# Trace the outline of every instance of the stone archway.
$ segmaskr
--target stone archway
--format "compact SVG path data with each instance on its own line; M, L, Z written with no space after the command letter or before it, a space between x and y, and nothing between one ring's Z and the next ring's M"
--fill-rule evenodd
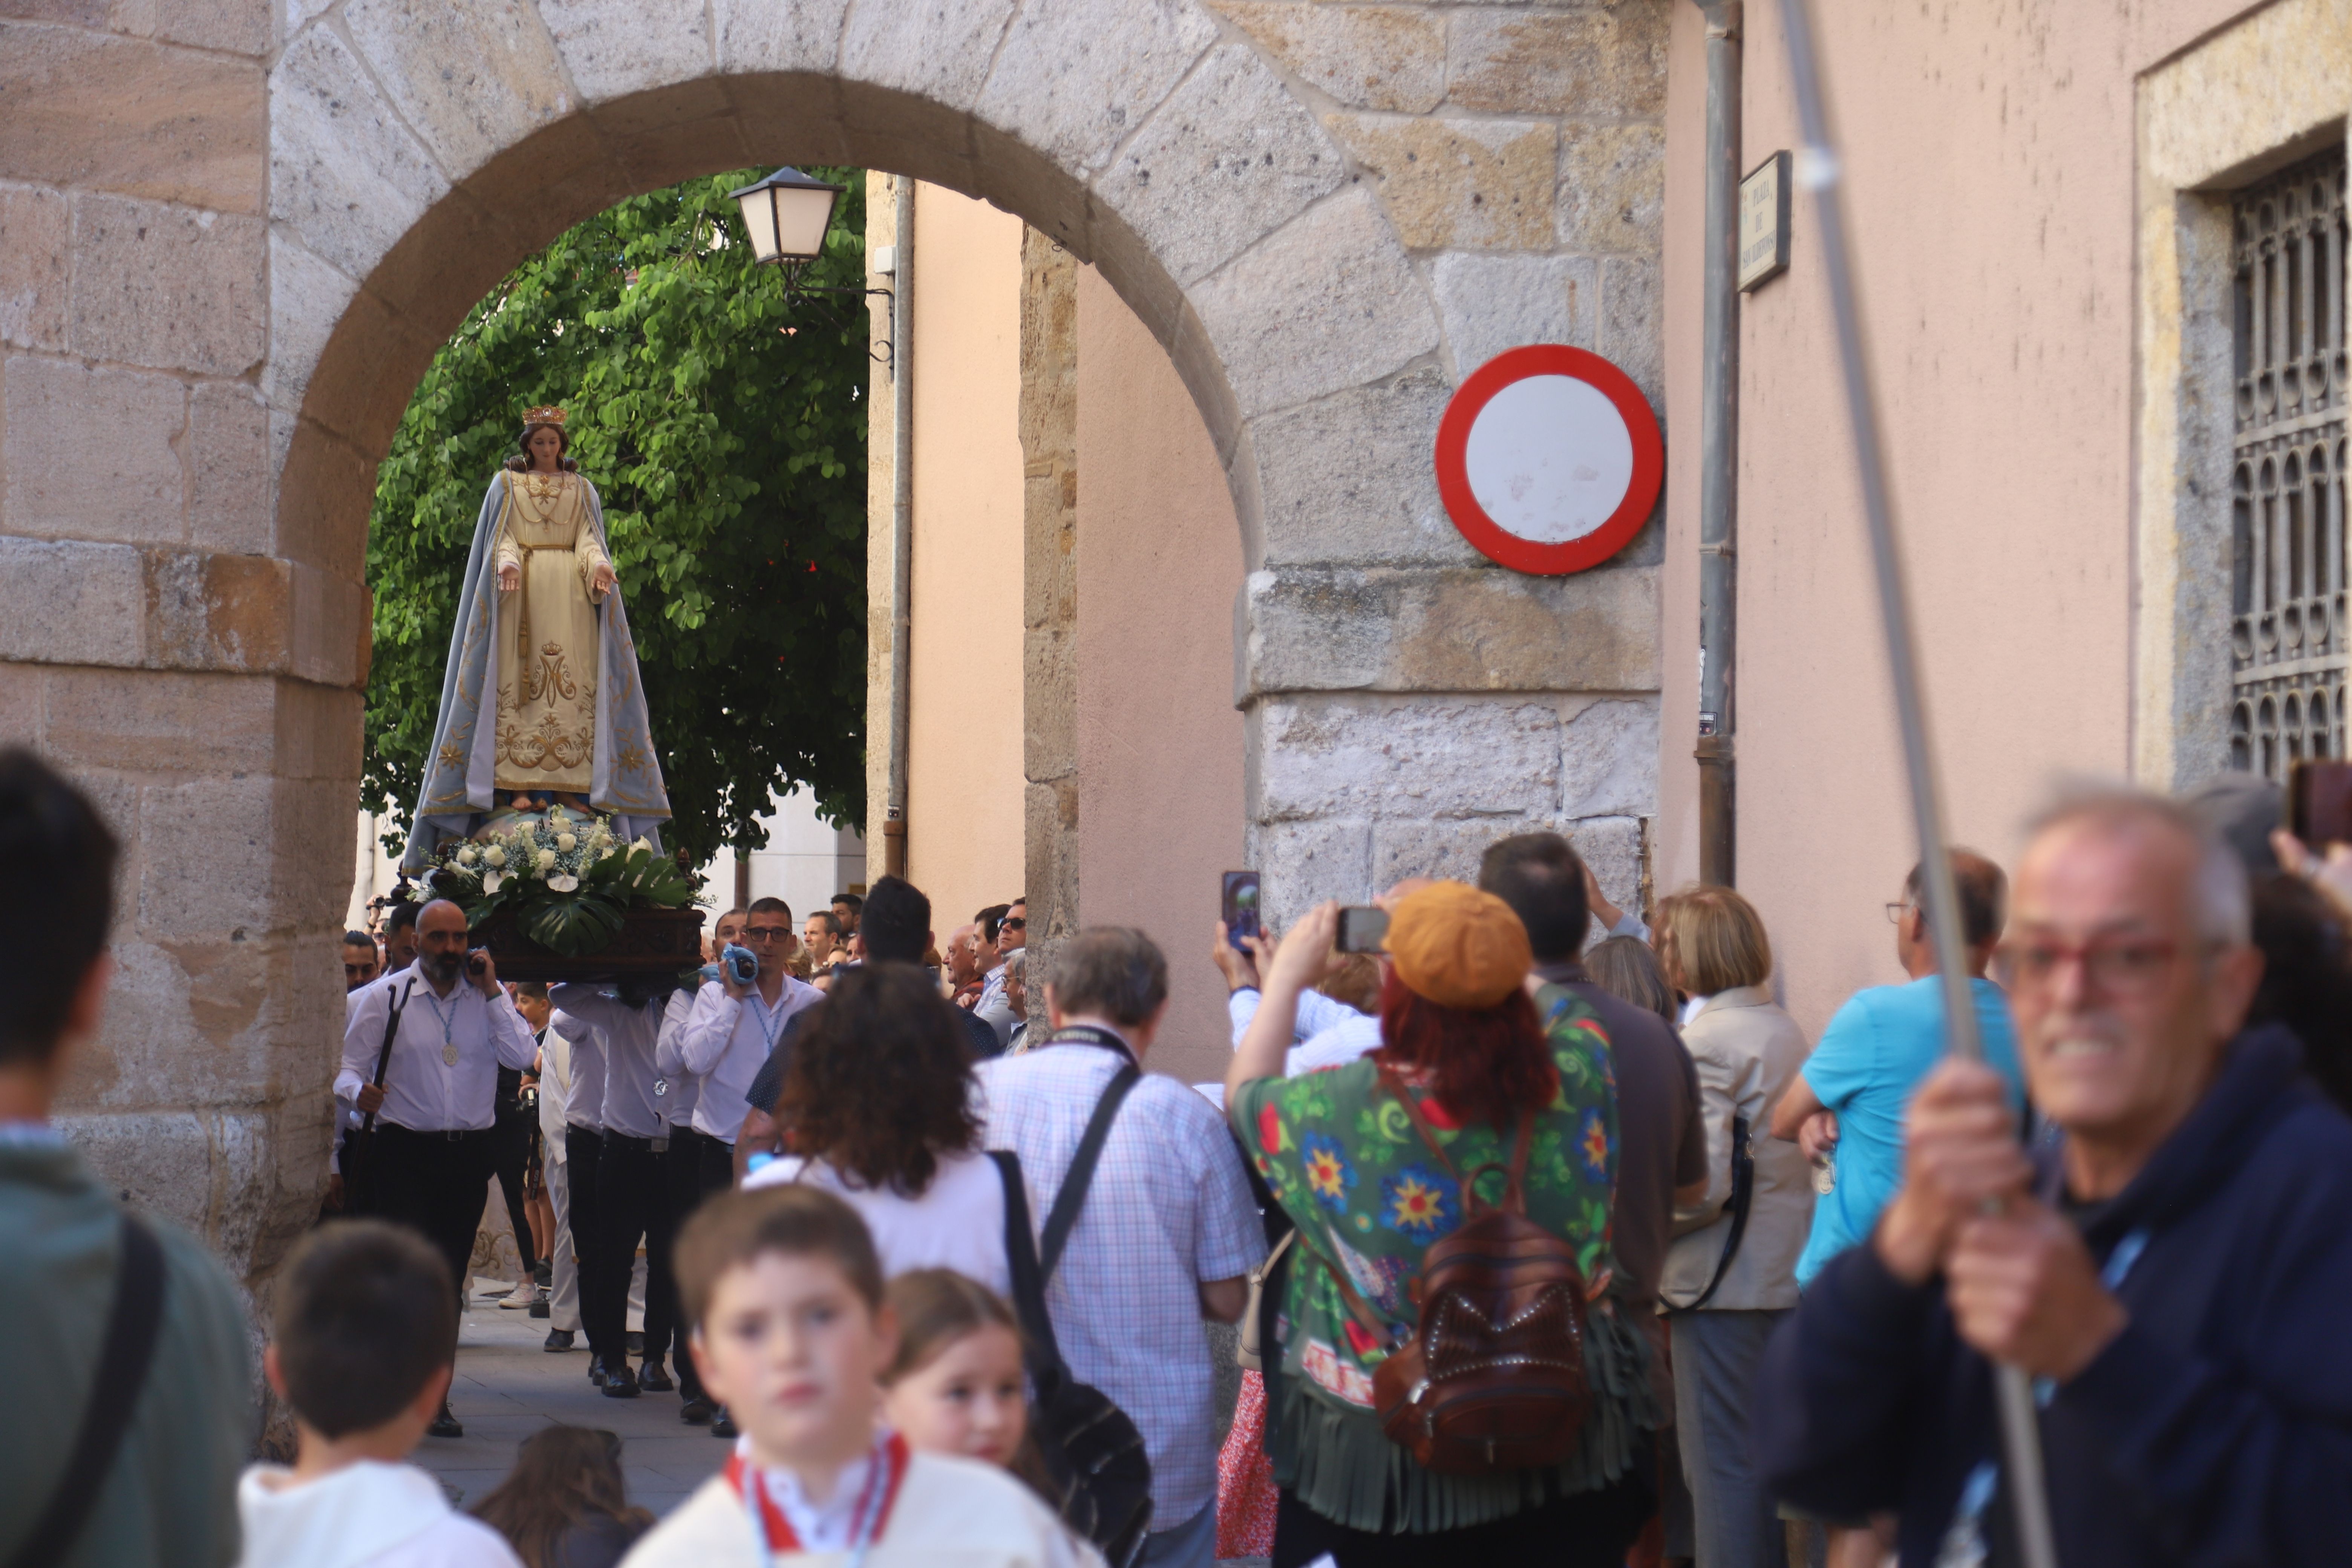
M1425 456L1453 377L1509 342L1552 338L1607 352L1663 403L1658 263L1667 0L1467 10L1261 0L225 0L134 37L92 26L0 24L0 77L31 78L48 126L1 150L0 214L67 263L13 294L15 242L0 252L0 333L11 345L0 534L0 733L30 737L92 782L131 841L117 1017L71 1090L78 1133L121 1185L200 1228L256 1280L310 1205L317 1167L279 1153L324 1147L327 1044L339 1034L328 953L348 846L368 627L363 542L375 466L434 348L510 265L582 216L649 187L760 161L860 163L986 196L1095 264L1170 352L1226 466L1250 574L1235 615L1235 695L1247 715L1250 834L1277 912L1314 894L1356 893L1403 868L1462 872L1497 832L1539 824L1576 827L1622 895L1639 873L1642 819L1654 807L1657 530L1605 571L1541 582L1487 568L1444 523ZM88 422L170 426L109 458L153 494L138 517L85 480Z

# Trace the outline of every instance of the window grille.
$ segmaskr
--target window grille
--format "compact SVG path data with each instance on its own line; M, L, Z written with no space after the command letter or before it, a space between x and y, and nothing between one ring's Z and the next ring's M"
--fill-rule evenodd
M2232 695L2230 765L2280 780L2294 760L2346 755L2346 684L2352 626L2347 626L2345 466L2347 455L2346 258L2346 154L2340 148L2294 165L2239 194L2233 204L2235 397L2232 489Z

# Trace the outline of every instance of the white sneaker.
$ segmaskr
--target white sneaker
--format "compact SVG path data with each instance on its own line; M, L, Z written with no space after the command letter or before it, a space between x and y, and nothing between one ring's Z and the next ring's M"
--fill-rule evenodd
M500 1310L527 1310L543 1299L542 1289L535 1281L526 1280L499 1302Z

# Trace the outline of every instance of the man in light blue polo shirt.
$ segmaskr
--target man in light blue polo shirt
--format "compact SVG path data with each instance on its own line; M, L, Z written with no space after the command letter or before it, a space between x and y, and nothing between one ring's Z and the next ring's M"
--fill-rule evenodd
M1896 927L1896 955L1910 983L1860 990L1840 1008L1772 1117L1773 1136L1801 1142L1809 1155L1832 1154L1834 1186L1816 1202L1808 1244L1795 1267L1796 1280L1802 1289L1837 1254L1867 1239L1901 1180L1905 1114L1915 1089L1947 1052L1945 1001L1923 900L1921 868L1913 868L1902 900L1886 907ZM1984 975L2005 921L2006 878L1998 866L1971 851L1955 849L1952 855L1979 1026L1987 1062L2009 1081L2013 1109L2022 1110L2023 1090L2010 1013L2002 991Z

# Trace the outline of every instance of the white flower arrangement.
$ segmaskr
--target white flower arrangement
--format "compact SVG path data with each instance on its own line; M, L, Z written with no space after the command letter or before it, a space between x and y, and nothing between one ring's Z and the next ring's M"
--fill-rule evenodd
M630 908L643 905L676 909L691 900L693 883L644 836L625 847L604 818L553 807L543 816L509 816L470 840L445 844L436 857L439 870L415 896L452 897L467 907L468 920L482 921L498 909L510 910L525 936L569 957L597 950L620 929Z

